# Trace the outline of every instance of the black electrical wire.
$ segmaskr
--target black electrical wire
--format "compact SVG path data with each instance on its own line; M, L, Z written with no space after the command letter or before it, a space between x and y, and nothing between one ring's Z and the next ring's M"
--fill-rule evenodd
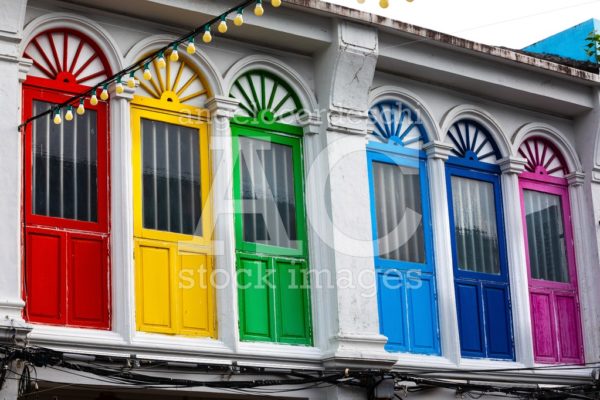
M31 117L26 120L17 127L19 131L33 121L37 119L52 113L67 106L77 104L79 100L95 93L98 88L109 84L146 64L151 62L159 56L171 48L176 47L188 40L192 39L199 35L206 27L210 27L219 22L223 18L235 12L241 11L258 0L246 0L238 5L229 9L220 15L215 17L191 31L168 44L147 56L143 59L121 70L90 88L86 91L73 96L62 103L55 106L41 113Z
M300 372L292 370L275 370L252 367L237 367L235 375L262 375L277 376L277 379L258 379L234 381L202 381L154 376L140 373L144 368L117 368L101 365L96 361L69 362L65 360L64 353L40 347L29 347L25 348L5 347L5 359L21 359L34 366L47 367L78 376L112 384L127 385L120 388L180 388L199 387L216 388L229 391L258 394L272 394L338 385L345 385L372 388L383 379L394 379L398 385L401 382L412 382L415 386L405 387L405 393L413 393L441 388L451 390L475 399L482 395L528 398L563 399L568 397L587 400L595 398L587 396L600 394L599 383L583 385L569 385L552 388L528 387L508 387L486 384L460 383L455 381L412 374L377 370L341 371L329 371L328 373L318 370L307 372ZM215 372L219 371L233 373L229 367L204 365L205 370ZM20 375L21 379L30 379L25 371ZM274 387L283 385L294 387L282 389Z

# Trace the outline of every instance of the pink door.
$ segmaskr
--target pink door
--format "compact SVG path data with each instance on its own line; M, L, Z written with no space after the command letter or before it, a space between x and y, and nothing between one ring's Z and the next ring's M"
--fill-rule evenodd
M528 160L527 171L520 174L520 186L529 276L529 282L535 361L542 363L580 363L584 362L577 280L567 181L564 177L567 169L562 157L554 145L542 138L530 138L520 146L520 154Z

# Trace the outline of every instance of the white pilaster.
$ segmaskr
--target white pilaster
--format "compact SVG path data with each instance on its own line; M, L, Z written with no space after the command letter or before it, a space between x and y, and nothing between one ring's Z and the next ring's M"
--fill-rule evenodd
M589 204L586 200L585 174L581 172L574 172L566 175L569 185L569 197L571 209L571 218L578 279L580 307L585 355L585 361L589 362L600 359L600 338L598 334L600 327L600 293L597 286L600 281L600 270L594 260L593 253L588 246L595 246L587 234L591 225L598 229L599 221L590 220L591 214Z
M2 93L2 107L0 107L0 158L2 165L0 172L0 205L0 238L3 248L0 254L0 263L2 270L0 277L0 318L22 322L22 310L25 305L21 295L22 283L21 279L22 269L21 247L22 209L21 205L22 195L22 154L21 141L23 133L18 131L17 127L21 121L21 91L20 78L27 64L20 58L19 49L27 1L15 2L11 0L0 0L0 93Z
M220 341L230 348L236 350L239 342L238 315L238 305L236 271L235 238L233 196L233 160L231 131L229 121L234 115L239 102L232 98L221 96L210 98L206 105L211 114L210 145L210 152L212 159L212 178L211 195L213 207L214 223L213 240L214 240L216 284L217 323Z
M427 161L430 197L433 238L434 247L440 333L442 355L454 364L458 364L460 360L460 345L458 321L456 305L454 282L449 214L446 184L445 162L450 154L453 146L437 141L433 141L423 146L428 158Z
M516 360L528 367L534 366L533 342L531 320L527 266L524 232L518 175L524 170L526 163L525 159L514 157L508 157L499 161L499 165L502 171L501 175L505 232L507 247L507 257L509 273L513 321L513 331L515 347Z
M334 284L319 290L328 314L323 336L329 343L323 343L325 365L364 365L391 366L397 357L386 352L384 348L387 338L379 333L379 322L371 224L371 210L366 152L367 112L369 105L369 92L373 79L378 53L378 36L374 29L344 21L336 21L333 26L334 38L328 49L320 55L317 61L317 94L327 122L321 128L320 141L315 141L321 146L319 160L308 166L319 177L307 180L307 187L318 184L320 188L310 187L321 192L311 194L310 199L316 202L314 212L320 220L315 222L311 221L311 229L317 230L322 259L316 260L313 270L327 272Z
M123 93L117 95L114 84L109 88L110 100L110 140L111 234L112 317L113 331L117 333L129 343L136 331L135 317L135 279L133 254L134 250L133 237L133 204L132 139L130 109L130 103L136 90L125 86Z

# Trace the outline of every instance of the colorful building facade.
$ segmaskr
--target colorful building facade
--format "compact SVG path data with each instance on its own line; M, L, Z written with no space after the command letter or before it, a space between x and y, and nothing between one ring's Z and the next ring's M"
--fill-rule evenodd
M244 398L380 398L371 384L283 385L269 393L212 388L130 387L83 370L80 375L65 366L67 357L109 368L153 369L153 379L229 380L219 367L234 373L252 368L254 380L283 374L378 371L374 376L395 376L398 396L416 384L418 375L500 387L508 382L528 387L593 384L600 348L598 202L600 198L600 74L433 32L316 1L287 1L278 9L265 4L265 15L259 18L247 10L243 27L235 27L189 53L173 50L121 78L125 88L97 84L158 50L189 29L233 6L233 2L138 1L100 4L52 0L21 0L16 5L6 1L0 34L0 87L5 107L0 110L2 202L0 304L5 344L60 351L63 364L37 366L39 398ZM20 363L12 378L0 391L6 399L15 399L24 365ZM96 96L57 111L54 106L92 87ZM454 398L458 390L438 387L434 392L410 393L416 397ZM48 115L17 129L18 125L46 110Z

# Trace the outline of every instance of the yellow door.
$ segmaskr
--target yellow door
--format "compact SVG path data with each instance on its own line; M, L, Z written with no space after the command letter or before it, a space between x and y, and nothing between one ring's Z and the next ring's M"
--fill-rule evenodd
M214 290L211 284L213 267L210 235L211 223L211 209L208 197L210 180L207 123L200 116L204 114L187 106L183 115L178 108L178 104L165 104L161 100L144 98L136 96L132 104L134 219L137 329L146 332L211 337L216 335Z

